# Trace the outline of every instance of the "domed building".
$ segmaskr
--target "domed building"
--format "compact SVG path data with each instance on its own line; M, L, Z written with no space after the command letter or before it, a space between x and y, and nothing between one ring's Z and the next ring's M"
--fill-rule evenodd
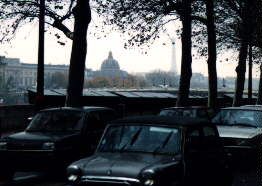
M127 77L128 73L125 71L121 70L119 65L118 61L113 58L113 55L111 51L110 51L107 59L104 60L101 65L100 70L96 71L93 72L93 77L99 76L108 77L112 76Z
M108 58L102 62L101 69L101 71L108 70L120 70L120 68L118 62L119 61L116 61L113 57L112 53L110 50Z

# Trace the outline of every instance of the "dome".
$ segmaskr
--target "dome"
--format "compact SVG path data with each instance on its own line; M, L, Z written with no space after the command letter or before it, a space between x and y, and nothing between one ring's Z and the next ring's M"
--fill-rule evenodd
M112 55L112 53L110 50L108 58L105 60L103 62L101 66L101 70L120 70L120 68L118 63L119 62L115 60Z

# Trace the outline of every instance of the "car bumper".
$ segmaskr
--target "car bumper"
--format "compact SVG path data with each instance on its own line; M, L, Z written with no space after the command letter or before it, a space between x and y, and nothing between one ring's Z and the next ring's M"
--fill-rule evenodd
M74 185L83 186L142 186L141 182L137 179L131 178L115 177L105 176L91 176L93 177L87 176L82 176L78 183L70 183L66 186L76 186Z

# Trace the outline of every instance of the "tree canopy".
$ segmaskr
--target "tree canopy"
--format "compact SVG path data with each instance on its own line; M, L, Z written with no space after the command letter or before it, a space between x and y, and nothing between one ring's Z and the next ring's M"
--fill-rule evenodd
M33 23L38 18L39 12L39 0L0 0L0 42L9 42L15 35L18 30L23 26L29 23ZM68 20L73 19L72 10L76 3L76 0L46 0L45 15L46 29L53 27L59 30L65 34L65 36L71 39L73 38L72 29L68 23ZM60 35L56 33L56 36L59 40Z

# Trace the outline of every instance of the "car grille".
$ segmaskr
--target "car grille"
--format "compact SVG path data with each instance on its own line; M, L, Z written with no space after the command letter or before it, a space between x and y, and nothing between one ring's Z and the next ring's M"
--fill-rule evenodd
M81 179L82 186L83 185L101 186L141 186L141 185L139 181L140 180L127 178L119 177L99 177L101 176L93 177L83 176Z
M138 185L133 183L128 184L118 183L91 183L87 182L89 183L85 182L83 182L79 185L82 186L90 186L88 185L93 186L140 186L142 185Z
M38 143L36 144L24 142L23 143L19 142L21 143L9 143L8 146L8 150L40 150L42 149L42 145Z

